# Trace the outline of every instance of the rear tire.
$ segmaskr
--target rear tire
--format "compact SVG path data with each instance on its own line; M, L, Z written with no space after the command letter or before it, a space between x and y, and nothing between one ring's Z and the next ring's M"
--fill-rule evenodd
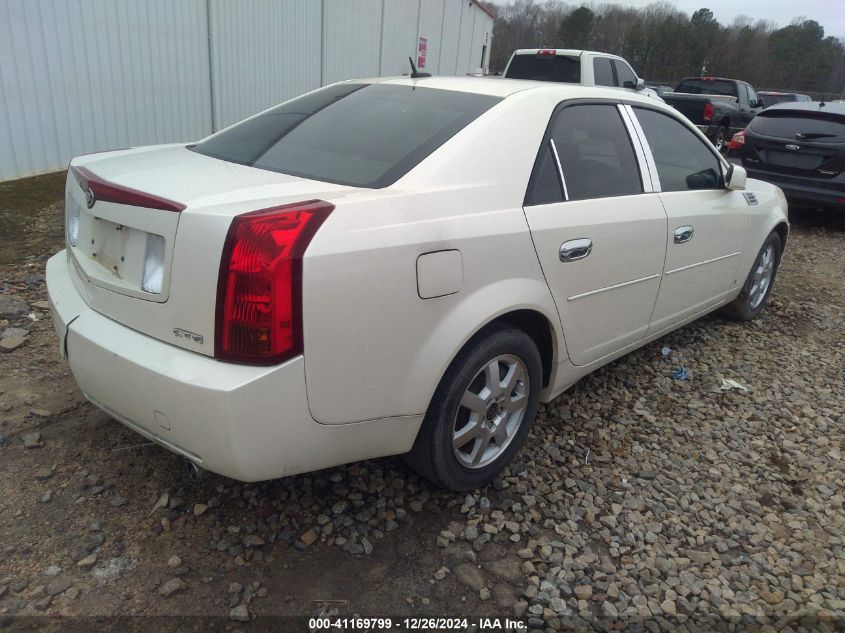
M542 364L540 354L534 341L521 330L502 325L494 325L477 334L454 359L437 387L412 450L405 457L406 462L420 475L439 486L456 491L472 490L486 485L509 463L521 445L536 417L542 380Z
M781 256L781 241L779 236L776 232L772 232L763 244L741 291L735 300L722 308L721 312L726 316L733 319L743 321L750 321L757 317L766 306L774 284Z

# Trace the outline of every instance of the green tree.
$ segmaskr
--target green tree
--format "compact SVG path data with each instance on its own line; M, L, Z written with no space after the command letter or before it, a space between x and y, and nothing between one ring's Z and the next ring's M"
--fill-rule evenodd
M593 11L586 7L582 6L563 18L560 25L560 33L563 43L566 48L582 49L588 46L595 19L595 15Z

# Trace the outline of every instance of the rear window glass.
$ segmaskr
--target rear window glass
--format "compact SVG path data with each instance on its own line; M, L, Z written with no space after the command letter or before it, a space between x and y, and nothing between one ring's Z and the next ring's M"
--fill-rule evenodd
M686 79L681 82L676 89L676 92L695 94L708 94L738 97L738 95L735 83L730 81L698 79Z
M578 57L559 55L545 55L524 54L513 57L506 73L506 78L523 79L569 83L580 83L580 61Z
M756 134L795 141L806 141L838 143L845 143L845 116L833 113L815 112L804 112L787 109L764 110L752 120L751 129Z
M193 147L196 152L226 161L311 179L354 186L378 188L392 184L467 125L502 99L497 97L412 86L349 83L331 86L290 101L224 130Z

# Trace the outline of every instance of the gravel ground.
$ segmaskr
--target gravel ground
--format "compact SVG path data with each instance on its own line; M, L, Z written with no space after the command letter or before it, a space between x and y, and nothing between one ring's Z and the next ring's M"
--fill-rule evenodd
M247 486L212 475L193 483L179 458L145 441L84 402L57 350L46 307L43 271L47 255L58 249L56 233L32 242L0 272L0 344L13 349L0 355L0 628L22 616L195 615L223 629L257 629L264 616L310 615L314 613L517 617L536 630L675 630L833 631L845 626L845 465L845 357L843 353L845 233L804 220L795 226L769 308L758 321L745 325L707 317L592 374L542 410L524 449L495 485L468 495L445 493L420 480L393 457ZM56 204L33 209L40 223L55 227L62 217ZM671 377L683 365L689 380ZM734 380L739 386L723 390L722 379Z

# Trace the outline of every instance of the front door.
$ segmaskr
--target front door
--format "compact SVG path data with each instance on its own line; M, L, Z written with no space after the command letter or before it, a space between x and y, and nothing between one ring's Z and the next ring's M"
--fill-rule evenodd
M577 365L589 364L641 340L646 332L658 292L665 253L666 216L657 193L645 193L640 167L619 107L609 102L558 106L536 163L526 199L525 211L541 266L557 305L571 362Z
M725 189L722 175L722 163L715 153L690 127L671 115L644 107L632 107L633 111L643 131L653 158L659 180L660 196L668 218L666 241L666 261L660 291L649 332L657 332L689 316L700 313L720 302L736 285L737 266L742 249L748 218L746 211L747 206L741 192Z

